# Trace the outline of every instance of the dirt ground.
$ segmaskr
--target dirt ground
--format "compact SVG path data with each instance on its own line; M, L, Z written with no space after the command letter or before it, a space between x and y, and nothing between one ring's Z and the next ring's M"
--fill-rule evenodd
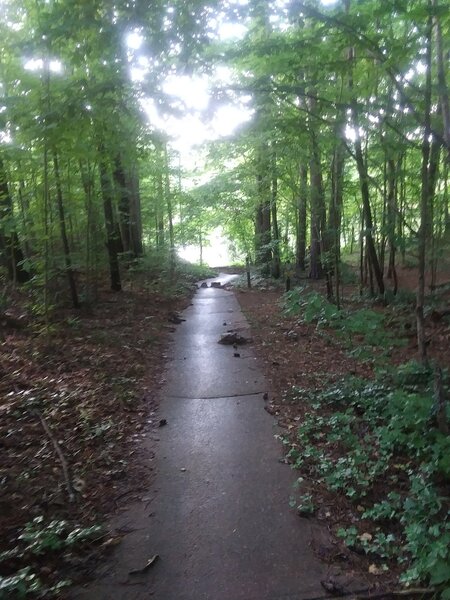
M52 331L46 336L32 328L33 319L22 298L17 297L16 310L0 323L0 485L0 552L13 549L24 526L35 518L67 521L69 529L104 523L107 515L122 509L142 487L148 488L153 470L150 462L141 460L140 442L144 437L157 440L159 421L154 397L163 380L169 331L176 326L173 313L189 304L189 294L178 300L170 300L164 292L149 292L130 287L118 295L101 290L98 304L89 311L78 313L68 310L59 313ZM371 367L347 356L338 339L318 334L316 327L285 316L280 307L281 290L240 289L236 295L251 324L254 348L264 365L271 388L266 408L286 431L294 431L300 417L298 408L283 403L283 392L294 385L316 390L349 373L370 378ZM75 551L62 554L49 548L42 555L19 554L0 563L0 575L6 577L25 566L31 566L46 588L67 577L75 581L84 573L84 564L93 562L110 547L120 542L120 538L113 539L105 532ZM414 300L405 308L378 306L378 310L392 311L390 322L406 340L405 347L397 349L391 360L396 363L404 362L418 354L414 331ZM450 325L430 310L427 319L428 351L443 366L450 366ZM334 520L350 518L346 507L330 496L324 499ZM342 551L330 540L318 544L317 553L330 562ZM414 271L404 270L399 275L399 280L410 293L415 283ZM362 557L353 557L345 568L367 573L367 566ZM448 294L440 296L440 306L449 308ZM346 293L355 295L356 291L347 286ZM314 286L324 292L324 283Z
M117 295L103 289L94 308L80 312L61 310L55 316L49 335L33 330L33 321L24 297L17 295L14 309L2 321L0 329L0 483L0 553L22 546L17 537L34 518L42 518L44 524L54 520L67 522L67 531L104 523L107 515L121 509L142 488L148 489L153 470L148 458L141 460L141 439L156 437L158 424L154 397L163 380L165 353L169 340L168 332L174 328L174 313L188 305L190 294L175 301L164 294L129 287ZM0 562L0 576L7 577L24 567L30 567L46 589L62 579L76 580L84 565L120 540L110 538L105 531L70 553L53 550L49 536L42 541L49 546L38 555L22 550L16 556Z
M302 405L284 402L285 392L294 386L311 390L319 390L349 374L369 379L374 373L371 361L362 362L350 357L344 349L341 341L329 330L325 332L314 324L305 324L296 317L289 317L284 314L281 306L282 289L241 289L236 290L237 299L251 324L253 345L257 354L262 360L271 389L265 408L271 414L275 416L286 437L293 440L305 409ZM404 340L404 346L395 349L390 360L392 364L400 364L418 358L416 337L413 289L416 285L416 273L410 269L400 271L399 279L406 294L406 305L381 306L376 304L373 309L385 312L387 321L397 337ZM389 590L395 588L398 571L394 565L387 575L369 576L370 561L367 557L351 552L332 535L328 537L322 535L315 547L317 554L331 565L343 566L348 581L355 579L366 581L369 588ZM311 485L319 499L320 508L316 517L331 533L339 527L352 525L354 509L346 499L314 485L314 482L305 482L306 492ZM426 327L429 358L444 368L450 368L450 322L434 309L427 312ZM361 306L357 289L347 285L345 308ZM450 299L447 291L438 297L437 305L441 308L450 308ZM326 294L325 282L314 283L309 282L308 287ZM442 281L450 281L450 273L447 279L443 273Z

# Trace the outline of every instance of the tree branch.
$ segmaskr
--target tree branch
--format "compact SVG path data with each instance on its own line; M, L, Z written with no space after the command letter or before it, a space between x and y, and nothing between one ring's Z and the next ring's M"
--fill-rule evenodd
M45 432L50 440L59 459L62 467L64 478L69 500L72 504L75 500L75 493L70 477L69 468L66 460L60 446L58 442L51 431L44 417L37 409L32 412L38 417Z

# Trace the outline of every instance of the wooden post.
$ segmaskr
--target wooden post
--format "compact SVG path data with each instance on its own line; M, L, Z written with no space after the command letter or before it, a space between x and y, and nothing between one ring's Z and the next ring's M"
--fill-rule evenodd
M250 268L250 260L248 256L246 258L246 264L247 282L247 286L250 290L251 287L251 283Z

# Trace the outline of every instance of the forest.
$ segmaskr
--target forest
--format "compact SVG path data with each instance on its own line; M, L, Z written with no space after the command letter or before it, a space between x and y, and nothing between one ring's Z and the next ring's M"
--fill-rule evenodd
M390 570L428 596L450 598L449 460L450 12L445 0L0 0L0 598L56 595L66 586L55 552L80 545L67 570L79 568L80 557L89 545L108 542L100 531L103 516L112 510L104 492L144 473L128 443L147 410L157 411L153 393L162 379L168 330L186 307L197 282L213 273L203 259L209 246L214 254L214 239L226 244L231 262L241 271L247 262L254 289L278 290L283 318L298 319L309 335L324 328L368 352L391 352L380 368L395 365L395 374L379 374L370 382L347 380L331 400L331 390L320 391L326 416L307 412L297 439L284 438L290 461L338 493L344 480L355 497L347 496L368 521L396 521L396 535L404 541L404 555L391 549L397 542L388 535L352 528L338 530L349 547L382 556L372 575ZM336 464L329 446L328 465L313 450L315 435L337 435L340 426L357 446L348 420L366 415L381 451L365 481L350 484L343 472L341 482L329 481ZM396 489L369 508L362 501L372 480L396 458L397 480L409 477L412 498ZM396 360L396 337L408 337L415 363ZM400 414L406 425L386 432L382 423L374 424L377 410L394 421ZM293 404L313 401L306 388L291 386ZM246 307L251 325L264 331L263 317L255 306ZM191 265L182 258L185 248L195 248L198 265ZM361 447L348 469L368 460ZM185 122L190 123L185 145L176 144ZM313 493L303 494L303 513L313 506ZM311 450L306 460L298 450L299 442Z

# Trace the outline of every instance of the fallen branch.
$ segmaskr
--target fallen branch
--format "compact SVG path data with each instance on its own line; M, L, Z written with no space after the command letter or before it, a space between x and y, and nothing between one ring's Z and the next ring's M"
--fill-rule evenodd
M52 433L44 417L38 410L34 410L33 412L39 419L45 432L50 440L59 459L61 463L62 468L69 500L72 504L75 500L75 494L73 486L70 477L68 465L60 446L58 442Z
M353 597L353 600L380 600L384 599L400 597L404 597L408 598L412 596L418 596L431 595L436 593L436 590L433 588L409 588L411 589L388 591L382 592L374 594L370 594L362 596L358 595Z

